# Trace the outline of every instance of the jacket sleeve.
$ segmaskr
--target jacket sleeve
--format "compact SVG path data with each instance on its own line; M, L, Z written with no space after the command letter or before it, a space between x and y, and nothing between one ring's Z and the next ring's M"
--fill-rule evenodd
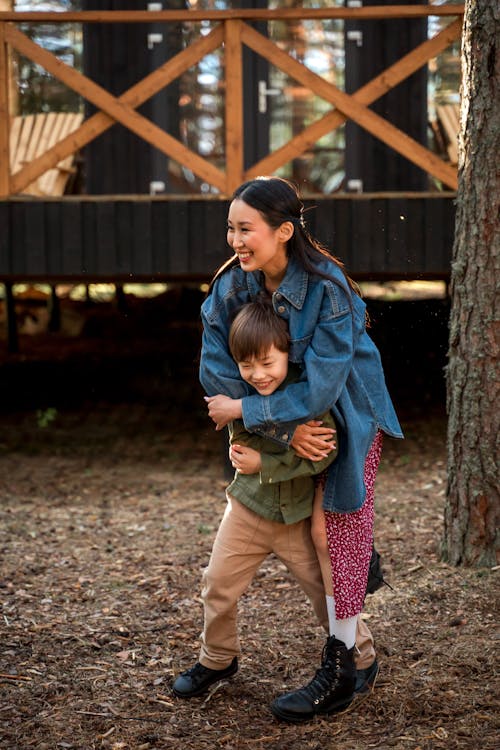
M242 398L250 393L249 387L241 378L238 368L229 351L227 342L231 315L244 300L237 294L224 296L224 289L221 289L224 277L216 282L211 293L204 302L201 309L201 315L203 326L202 344L199 374L200 381L207 395L212 396L220 393L235 399Z
M291 448L283 447L275 452L270 452L268 448L269 443L266 439L254 434L248 433L243 427L242 422L236 422L230 443L240 443L252 448L261 454L261 465L260 480L261 484L279 483L301 477L313 476L322 472L334 461L338 452L338 446L325 458L319 461L314 461L301 458ZM335 427L334 419L327 413L320 417L326 426ZM241 426L236 427L237 423Z
M330 409L336 402L345 386L352 367L356 338L359 333L355 331L356 322L352 310L348 307L334 315L326 286L321 306L321 313L303 357L303 371L300 380L269 396L253 395L243 398L243 418L245 426L249 431L268 435L279 442L287 445L292 438L295 427ZM271 435L274 425L279 425L278 434Z

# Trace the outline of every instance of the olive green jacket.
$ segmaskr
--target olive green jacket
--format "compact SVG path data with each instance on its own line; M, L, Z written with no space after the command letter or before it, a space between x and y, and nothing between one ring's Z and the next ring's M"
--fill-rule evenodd
M236 499L262 517L274 521L287 524L295 523L311 516L314 496L314 475L319 474L329 466L336 457L338 448L334 449L326 458L316 461L300 458L292 448L284 447L272 440L248 432L245 428L242 420L236 420L229 425L230 443L249 446L261 454L261 472L254 474L242 474L237 471L233 480L227 489L227 494ZM329 412L318 418L327 427L335 428L335 421ZM291 381L287 377L283 388Z

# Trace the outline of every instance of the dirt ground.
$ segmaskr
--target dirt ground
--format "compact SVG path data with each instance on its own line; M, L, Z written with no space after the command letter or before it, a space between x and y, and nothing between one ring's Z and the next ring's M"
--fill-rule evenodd
M376 541L390 585L367 598L365 616L375 635L381 672L373 695L355 711L297 726L276 722L267 707L274 696L305 683L318 667L324 636L300 590L275 558L268 558L240 605L240 625L243 653L238 674L203 697L184 702L171 696L171 678L196 660L201 621L200 579L225 502L221 439L208 422L197 389L186 382L170 401L120 403L95 399L75 407L64 405L53 411L28 409L3 414L0 424L0 528L2 616L0 622L0 746L6 750L48 749L171 750L362 750L366 748L495 750L500 746L498 722L499 683L495 675L498 611L497 571L454 569L439 560L445 485L445 418L440 407L403 415L406 442L386 441L377 487ZM189 418L182 408L191 403Z

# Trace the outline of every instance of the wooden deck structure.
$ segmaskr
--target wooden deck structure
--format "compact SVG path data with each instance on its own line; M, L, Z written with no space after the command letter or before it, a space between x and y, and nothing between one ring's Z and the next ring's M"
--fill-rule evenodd
M225 236L228 201L213 197L88 196L34 201L16 197L0 203L0 278L14 283L29 279L33 281L140 282L167 281L208 281L217 267L229 256ZM307 221L311 230L342 259L358 279L394 279L415 278L444 279L448 278L454 227L454 193L386 194L377 193L305 199Z
M227 196L244 180L260 174L270 174L315 143L325 134L350 119L453 190L457 187L456 169L371 110L368 106L424 65L430 59L460 37L463 5L437 6L410 5L406 6L378 6L354 8L202 11L99 11L52 13L0 13L0 156L0 197L18 194L45 171L83 147L117 121L169 156L179 161ZM252 20L328 18L358 19L397 18L418 18L433 15L456 17L445 30L420 45L351 96L311 71L249 25ZM117 98L37 44L16 28L14 21L48 22L110 23L171 22L204 20L219 21L215 28ZM88 119L74 132L11 175L9 166L8 69L8 45L30 58L98 108L99 112ZM246 170L243 166L243 127L242 48L244 44L279 68L284 69L302 85L332 105L332 110L293 139ZM226 169L221 170L138 113L138 107L209 53L223 46L225 55L226 127Z
M113 280L206 279L226 256L224 229L228 195L245 179L272 173L310 148L324 135L350 120L440 182L444 192L413 194L398 193L314 196L315 211L309 213L312 229L344 259L352 274L360 278L446 277L449 270L454 218L453 201L458 169L369 108L371 104L414 73L461 36L463 5L432 5L410 4L318 9L291 8L271 10L181 11L90 11L57 13L39 12L0 12L0 279L7 283L25 279L53 282L59 279ZM251 25L257 21L323 19L367 20L372 19L419 19L433 15L451 18L445 29L422 43L350 95L301 64ZM20 198L29 185L83 148L117 122L171 158L176 160L219 191L218 197L77 196L54 199ZM72 22L86 24L139 23L165 24L209 20L218 25L117 97L28 38L17 26L20 22ZM300 84L332 105L326 114L276 150L244 168L242 57L245 47L286 72ZM8 67L9 47L30 58L96 107L98 111L41 153L11 167ZM210 52L223 48L225 85L225 168L220 169L138 112L140 106Z
M45 112L32 115L14 117L11 122L10 135L10 159L11 173L15 173L26 164L38 156L44 153L53 145L78 128L83 119L83 114L76 112ZM73 166L74 155L71 154L55 166L42 174L33 182L23 189L23 194L44 197L63 196L70 175L76 170Z

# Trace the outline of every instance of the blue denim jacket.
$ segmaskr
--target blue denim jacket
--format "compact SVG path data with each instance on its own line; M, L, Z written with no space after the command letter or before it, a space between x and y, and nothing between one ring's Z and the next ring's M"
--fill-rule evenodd
M385 382L379 352L365 330L365 304L349 287L341 270L325 257L318 267L337 279L339 283L308 273L294 259L290 259L284 280L271 297L275 312L287 321L291 339L290 360L301 365L302 373L299 381L269 396L260 396L240 378L238 368L229 352L227 344L229 326L236 310L243 304L255 298L265 288L262 272L244 272L238 265L217 278L210 294L202 305L203 335L200 380L208 396L220 393L242 400L243 419L246 429L288 445L295 427L330 409L336 421L339 440L339 454L329 468L325 489L323 506L325 510L342 513L358 510L365 500L364 461L378 429L393 437L403 437Z

